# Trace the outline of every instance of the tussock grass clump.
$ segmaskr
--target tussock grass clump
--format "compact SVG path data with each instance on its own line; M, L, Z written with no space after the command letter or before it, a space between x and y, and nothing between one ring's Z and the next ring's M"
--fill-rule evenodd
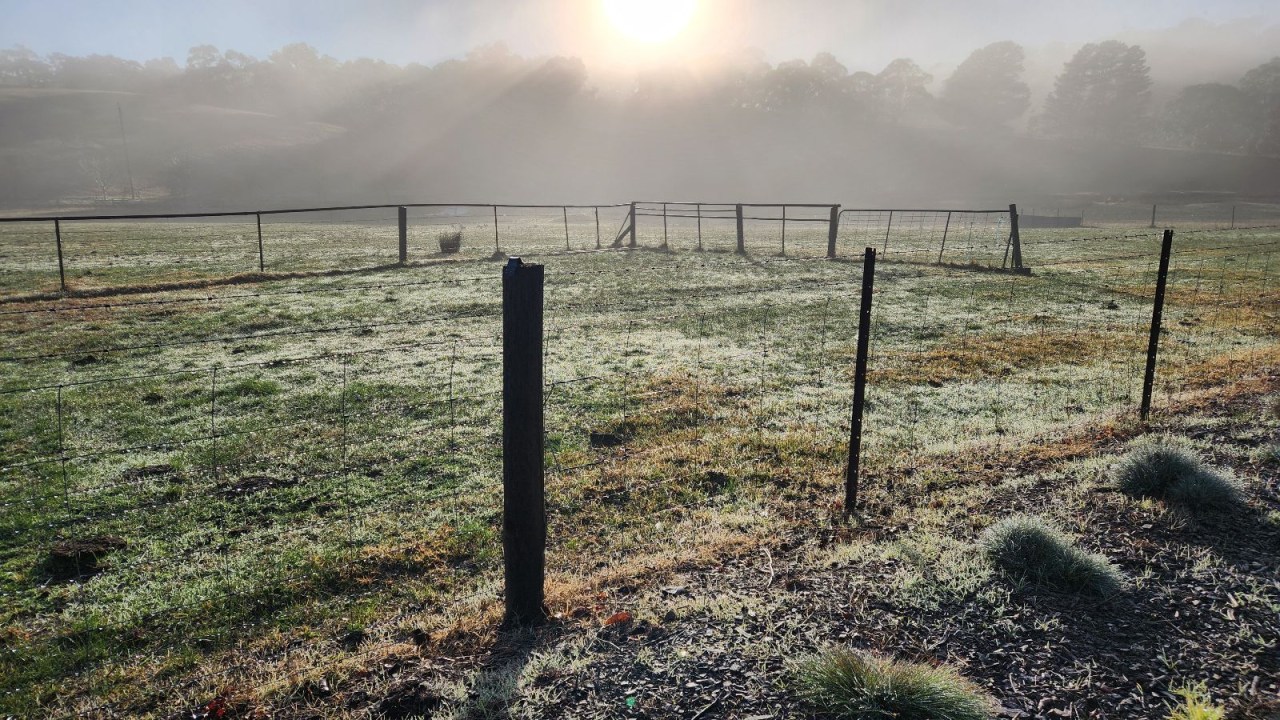
M463 233L460 227L455 229L443 231L437 234L437 240L442 254L451 254L459 252L461 247Z
M1173 689L1174 694L1180 698L1181 702L1173 708L1168 716L1168 720L1223 720L1226 713L1225 709L1213 703L1204 685L1200 684Z
M1105 596L1118 592L1123 585L1124 579L1120 571L1103 556L1086 552L1080 549L1062 532L1040 518L1019 516L1005 519L988 528L981 538L980 543L983 553L994 565L1007 574L1036 584L1071 592L1082 592Z
M1239 504L1242 493L1235 483L1203 462L1191 449L1169 437L1145 438L1134 444L1117 469L1115 480L1120 491L1132 497L1141 498L1149 497L1191 509L1224 509Z
M802 696L823 713L850 720L868 718L894 718L898 720L986 720L991 717L992 702L971 683L949 668L895 661L863 654L850 649L834 649L801 662L796 672Z

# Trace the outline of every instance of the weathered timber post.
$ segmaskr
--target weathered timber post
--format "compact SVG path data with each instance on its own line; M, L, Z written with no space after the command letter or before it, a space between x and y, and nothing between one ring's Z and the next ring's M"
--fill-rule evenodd
M629 230L629 247L633 249L637 247L636 230L637 213L636 212L636 202L630 202L629 219L630 223Z
M543 605L546 532L544 486L543 343L543 296L544 268L540 265L527 265L513 256L503 270L503 541L505 593L505 623L509 625L530 625L544 623L547 614Z
M408 255L407 250L407 229L408 225L407 214L407 207L401 206L398 209L398 256L400 264L406 264Z
M499 234L498 206L492 206L494 227L495 256L500 255Z
M745 254L745 239L744 226L743 205L739 203L736 207L737 253L740 254Z
M1010 235L1010 243L1012 250L1012 268L1019 270L1023 269L1023 263L1020 243L1019 216L1016 204L1011 204L1009 207L1011 228Z
M840 211L840 205L831 205L828 230L828 235L827 258L832 259L836 258L837 247L838 227Z
M596 238L596 248L597 250L601 249L600 227L599 218L599 206L593 208L595 220Z
M54 220L55 237L61 292L65 293L67 289L64 264L63 249L60 226L60 219L56 218Z
M787 207L784 203L782 207L781 218L781 255L786 256L786 211Z
M1148 421L1154 384L1163 310L1173 234L1172 229L1166 229L1163 235L1159 268L1151 322L1140 412L1140 417L1143 422Z
M665 249L668 247L668 217L667 213L668 207L668 203L664 202L663 205L663 241L662 248Z
M948 235L950 222L952 217L952 211L947 211L946 220L944 226L944 233L942 237L939 255L938 258L938 264L942 264L945 250L945 245Z
M857 503L860 458L869 338L871 327L872 299L876 251L869 247L865 249L855 366L854 391L845 491L844 509L846 513L851 513L856 509Z
M701 210L702 204L698 203L696 206L697 222L697 231L698 251L703 251L702 234L702 214Z
M887 248L894 216L894 211L890 209L889 213L883 248L883 252L887 255Z
M258 249L259 271L262 272L265 270L264 247L262 229L262 225L261 212L255 213L257 230Z
M562 206L564 229L566 245L566 251L571 250L569 228L567 218L567 206Z

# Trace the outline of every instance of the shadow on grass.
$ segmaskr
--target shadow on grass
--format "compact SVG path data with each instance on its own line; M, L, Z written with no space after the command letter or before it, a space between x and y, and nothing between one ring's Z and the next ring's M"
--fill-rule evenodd
M35 639L26 646L10 645L8 657L0 658L0 695L13 694L12 701L22 708L21 689L105 669L131 654L144 650L151 656L162 657L188 651L207 658L234 647L236 643L282 623L301 624L298 613L316 604L321 614L311 621L317 623L340 616L344 607L323 607L324 601L346 597L366 599L394 589L402 578L418 578L441 570L437 564L406 557L381 558L359 566L350 563L304 572L285 582L254 587L249 591L161 609L123 622L88 620L58 633ZM157 707L176 689L196 686L203 676L180 676L176 682L135 688L121 706L133 711ZM215 675L233 681L239 672L248 672L262 659L248 654ZM98 686L99 691L112 686L112 681ZM7 707L0 697L0 715Z
M1214 551L1224 562L1242 568L1270 568L1273 574L1280 565L1280 523L1269 520L1265 510L1251 503L1241 505L1231 510L1205 511L1201 512L1179 511L1186 520L1172 527L1164 527L1158 531L1167 541L1197 546ZM1274 507L1280 503L1280 499L1273 495L1263 503Z
M516 718L514 706L521 695L520 681L526 669L539 650L554 643L566 631L560 624L553 621L540 627L503 626L498 629L496 639L486 653L483 661L468 681L466 698L454 709L456 717L469 718ZM385 698L379 707L387 717L414 717L413 713L402 715L388 713L387 701L392 698Z

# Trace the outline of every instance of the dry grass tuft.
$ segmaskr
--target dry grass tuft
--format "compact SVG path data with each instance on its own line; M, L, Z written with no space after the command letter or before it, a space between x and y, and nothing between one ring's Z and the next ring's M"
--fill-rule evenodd
M1116 473L1116 484L1122 492L1136 498L1156 498L1191 510L1210 509L1225 509L1238 505L1242 499L1241 490L1231 479L1208 466L1189 447L1171 437L1156 437L1139 439L1121 462Z
M1073 592L1082 592L1103 596L1113 595L1120 590L1124 582L1123 575L1103 556L1082 551L1062 532L1040 518L1019 516L1005 519L990 527L983 535L980 542L985 556L1006 574L1037 584Z
M820 712L836 718L859 720L866 718L894 718L898 720L986 720L991 717L992 702L971 683L949 668L883 659L846 649L834 649L802 662L796 673L801 693Z

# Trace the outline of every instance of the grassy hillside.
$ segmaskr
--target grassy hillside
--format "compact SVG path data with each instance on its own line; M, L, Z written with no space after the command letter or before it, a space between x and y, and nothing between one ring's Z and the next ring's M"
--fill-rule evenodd
M314 145L343 132L337 126L246 111L187 103L178 98L100 91L0 88L0 161L13 170L0 178L0 197L8 207L40 206L55 202L73 206L130 200L127 167L131 169L135 189L142 200L178 202L201 168L243 164L268 153ZM129 157L126 167L120 120L122 113ZM203 202L214 203L214 198L201 198Z

